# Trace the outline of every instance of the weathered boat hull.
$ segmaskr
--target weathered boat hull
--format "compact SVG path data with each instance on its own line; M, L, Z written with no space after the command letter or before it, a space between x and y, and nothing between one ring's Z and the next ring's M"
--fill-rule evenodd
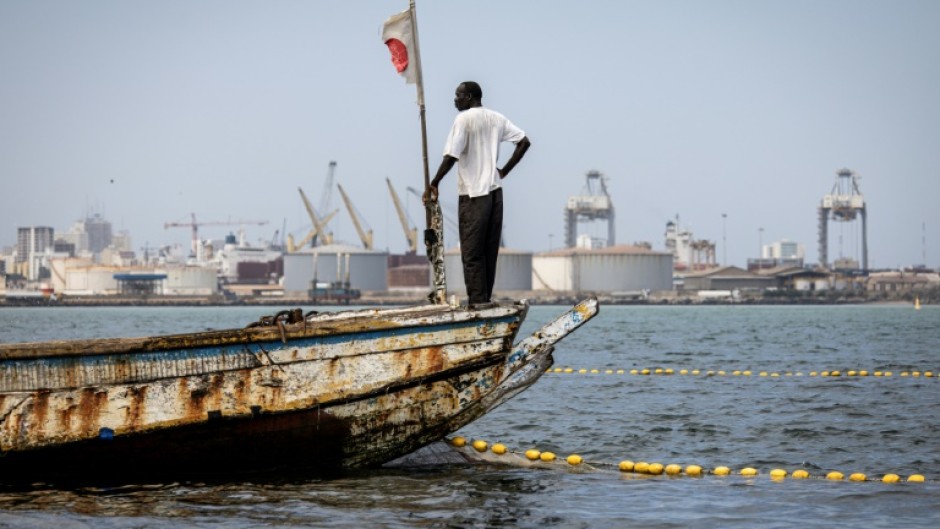
M551 363L551 345L569 331L511 347L528 307L524 304L511 304L480 311L432 307L360 311L272 321L260 327L157 338L0 345L0 481L31 481L66 478L83 480L204 478L218 474L314 469L321 471L376 465L408 453L467 424L535 380ZM575 311L565 321L576 326L597 312L596 303Z

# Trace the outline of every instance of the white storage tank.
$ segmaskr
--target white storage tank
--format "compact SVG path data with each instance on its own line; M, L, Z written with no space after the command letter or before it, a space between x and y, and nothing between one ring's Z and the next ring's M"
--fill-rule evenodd
M169 267L163 270L157 270L156 273L165 274L167 277L164 284L163 293L167 295L211 295L218 292L218 275L215 269L198 266L180 266L178 267Z
M284 290L286 295L299 295L307 293L314 278L314 255L316 255L317 281L321 283L328 283L336 281L345 281L347 274L347 255L348 257L348 275L351 288L363 291L372 291L383 292L388 290L387 278L388 264L388 253L339 244L332 244L308 249L284 255Z
M68 270L78 267L87 267L93 265L92 259L82 258L64 257L66 258L53 258L49 260L50 270L53 290L56 292L61 292L67 289L66 280Z
M114 277L114 273L118 273L122 270L114 267L96 266L66 268L65 287L62 293L74 295L112 295L118 293L118 282Z
M494 298L499 292L532 291L532 253L503 247L499 250L494 288ZM466 296L466 290L464 279L462 259L459 247L455 247L445 252L445 262L448 293L452 293L459 296Z
M627 292L647 290L660 291L672 289L673 253L656 251L640 246L618 245L599 249L570 248L534 255L533 260L532 286L536 290L546 290L580 292Z

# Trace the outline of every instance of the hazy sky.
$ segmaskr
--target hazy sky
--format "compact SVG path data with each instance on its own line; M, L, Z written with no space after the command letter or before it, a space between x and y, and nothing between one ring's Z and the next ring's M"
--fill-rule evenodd
M740 266L764 244L787 238L805 244L808 262L817 260L817 207L844 166L857 172L869 209L869 258L872 268L921 263L940 267L940 2L933 0L641 1L418 1L418 15L426 91L431 172L437 168L445 136L454 117L453 91L462 80L477 80L484 88L484 104L505 114L528 133L534 147L505 182L507 247L541 252L563 241L566 197L582 192L587 170L605 173L616 210L617 243L648 241L662 250L665 222L676 217L698 237L718 243L717 258ZM386 17L407 7L407 1L100 1L2 0L0 8L0 246L13 245L18 226L47 225L63 232L86 213L97 212L131 234L135 248L175 243L188 246L189 230L163 227L173 221L265 220L265 226L245 225L250 243L269 238L283 225L299 239L309 228L297 186L319 206L330 160L338 161L335 175L375 233L376 247L401 252L406 244L384 182L390 177L404 199L406 186L422 187L420 131L414 88L396 74L378 34ZM859 256L859 223L830 226L829 258ZM332 225L338 239L359 241L344 209ZM454 171L441 185L444 203L457 203ZM218 239L239 226L203 226L201 237ZM424 223L418 200L406 198L412 219ZM600 222L581 229L601 237L607 232ZM334 190L331 207L342 206Z

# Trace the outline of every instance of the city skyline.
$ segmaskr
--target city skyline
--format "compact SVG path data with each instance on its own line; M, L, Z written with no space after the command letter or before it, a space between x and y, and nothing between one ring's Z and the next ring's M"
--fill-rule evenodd
M617 212L617 244L646 241L663 250L665 223L677 217L696 237L716 242L718 260L739 266L759 254L761 244L786 239L805 245L808 263L817 261L817 208L842 167L856 171L869 208L870 268L940 264L935 235L940 213L933 203L940 194L940 134L934 125L940 116L940 38L932 28L940 18L940 6L933 2L684 2L595 2L573 9L552 3L529 4L482 1L472 7L417 2L428 111L429 162L433 171L453 115L452 92L460 81L476 78L484 87L484 104L506 114L529 134L534 148L506 182L506 245L539 253L563 241L565 200L581 191L588 170L604 173ZM6 186L0 202L0 246L13 246L17 227L47 225L64 231L92 209L131 235L134 247L190 243L188 230L163 228L169 222L259 219L269 224L245 227L252 245L283 229L301 238L310 225L297 190L299 186L318 204L330 160L337 160L336 176L375 232L376 247L402 253L406 242L382 179L390 178L421 230L424 213L405 188L422 186L420 135L414 89L396 75L378 35L385 18L407 7L407 2L363 2L350 5L309 2L167 2L155 5L100 1L79 4L42 0L0 5L0 68L9 74L0 86L0 174ZM831 226L829 260L839 257L840 236L847 254L856 234ZM341 211L332 225L339 240L358 243L347 212ZM456 204L453 174L442 183L442 199ZM219 239L239 227L202 229L205 238ZM476 28L486 24L499 39L480 38ZM332 208L342 207L334 191Z

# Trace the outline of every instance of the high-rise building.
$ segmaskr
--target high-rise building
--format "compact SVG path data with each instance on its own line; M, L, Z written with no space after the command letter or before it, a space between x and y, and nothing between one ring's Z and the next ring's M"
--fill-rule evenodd
M88 235L88 250L96 254L111 245L112 241L112 226L110 222L104 219L99 214L95 214L89 217L84 220L84 230Z
M60 236L60 238L70 243L74 244L76 253L85 253L98 254L113 243L114 237L111 223L98 214L94 214L76 222L65 235Z
M17 233L16 262L20 263L28 261L31 255L45 252L53 246L54 242L54 231L52 227L40 226L36 227L19 227Z

